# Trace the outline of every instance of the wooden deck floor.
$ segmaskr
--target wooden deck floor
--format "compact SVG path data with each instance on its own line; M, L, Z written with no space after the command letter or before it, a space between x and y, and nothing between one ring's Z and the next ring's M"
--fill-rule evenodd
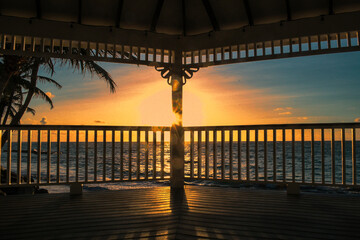
M0 197L0 239L140 239L282 239L359 239L360 213L360 196L354 195L320 194L304 193L297 197L287 196L285 192L274 190L249 190L228 188L193 186L186 186L185 192L171 192L168 187L146 189L96 192L85 193L81 196L72 197L68 194L24 195Z

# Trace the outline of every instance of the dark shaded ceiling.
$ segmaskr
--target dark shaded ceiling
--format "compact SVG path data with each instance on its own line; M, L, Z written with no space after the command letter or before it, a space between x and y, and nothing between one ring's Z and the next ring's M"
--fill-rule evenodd
M173 35L189 36L225 30L233 30L248 26L253 26L314 17L360 11L360 0L355 0L1 0L0 15L7 16L35 19L50 20L94 26L105 26L123 29L136 30Z

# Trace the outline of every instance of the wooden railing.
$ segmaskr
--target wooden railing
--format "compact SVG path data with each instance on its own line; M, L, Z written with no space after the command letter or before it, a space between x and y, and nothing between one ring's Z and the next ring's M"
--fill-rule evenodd
M204 49L193 51L187 51L182 53L183 57L183 64L195 67L205 67L215 65L255 61L304 56L341 52L360 51L360 39L358 31L352 31L350 32L346 32L326 34L307 36L300 36L291 38L272 40L257 42L251 42L208 49Z
M265 183L298 183L306 185L339 185L344 186L360 184L360 168L357 153L360 149L359 134L360 123L349 123L345 124L306 124L235 126L200 127L185 127L185 138L189 140L185 152L185 179L221 180L226 181Z
M169 158L168 143L164 140L170 136L170 127L127 127L71 126L29 126L1 127L0 130L3 136L2 141L7 140L0 152L1 158L0 186L19 185L45 185L79 183L98 183L140 180L160 180L169 179Z
M341 123L339 124L307 124L193 127L184 127L185 155L184 174L185 180L210 180L231 181L243 183L273 183L277 184L298 183L303 185L326 186L354 186L360 184L360 153L360 123ZM170 180L170 127L121 127L99 126L30 126L1 127L2 141L6 140L0 152L1 156L0 186L69 184L76 183L98 183L153 180Z

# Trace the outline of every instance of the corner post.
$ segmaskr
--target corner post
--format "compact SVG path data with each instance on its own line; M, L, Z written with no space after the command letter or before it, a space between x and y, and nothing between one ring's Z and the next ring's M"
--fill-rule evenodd
M172 189L184 189L184 132L182 120L183 100L183 85L185 85L187 80L188 79L192 78L194 72L198 71L200 67L188 66L182 64L182 50L177 50L174 55L174 59L171 64L163 66L155 66L155 69L160 72L162 77L167 80L167 84L171 85L172 91L172 103L173 121L170 132L170 184Z
M170 140L170 182L171 188L184 188L184 132L182 120L183 100L183 90L182 67L182 56L181 51L177 51L175 55L175 62L172 68L170 79L172 90L172 109L174 120L171 127Z

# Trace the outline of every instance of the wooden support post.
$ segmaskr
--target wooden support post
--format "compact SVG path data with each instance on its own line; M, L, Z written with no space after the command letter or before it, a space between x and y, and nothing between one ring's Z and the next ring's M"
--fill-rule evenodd
M182 122L182 107L183 101L182 97L183 93L182 68L182 57L181 52L177 51L175 55L175 63L173 66L171 78L172 96L172 109L174 116L174 118L171 129L170 144L171 179L170 182L172 188L183 188L184 184L184 132Z

